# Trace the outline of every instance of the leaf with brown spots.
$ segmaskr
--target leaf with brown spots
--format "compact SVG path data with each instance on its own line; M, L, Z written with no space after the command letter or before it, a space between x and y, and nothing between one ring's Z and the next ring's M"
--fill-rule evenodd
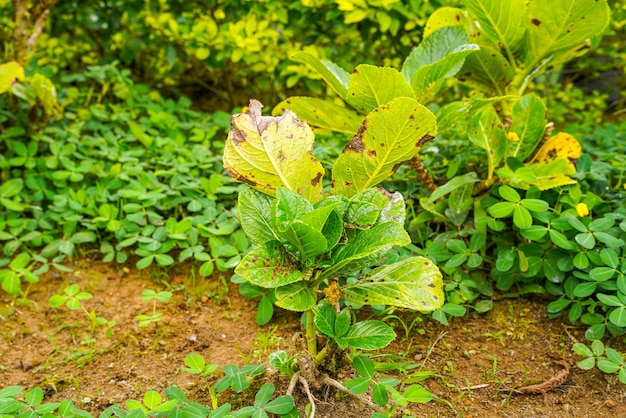
M610 21L610 10L606 0L552 0L548 2L535 0L529 3L527 19L527 34L525 42L526 63L529 67L533 67L543 60L552 56L551 65L564 60L571 59L572 55L564 53L582 46L588 39L601 34ZM562 53L562 59L558 57L557 53Z
M298 117L314 127L330 131L352 134L357 131L362 120L362 116L359 115L352 110L329 100L305 97L291 97L282 101L274 108L273 113L275 115L281 114L288 109L294 112Z
M425 141L434 137L437 131L435 116L426 108L413 99L404 97L395 99L389 103L377 108L366 117L358 132L339 157L333 168L333 193L350 197L365 189L373 187L391 176L400 164L411 159L419 150Z
M356 282L341 287L343 298L347 301L354 304L383 305L393 306L420 311L432 311L440 308L444 302L442 274L434 263L425 257L412 257L390 265L384 265L361 277Z
M283 187L302 196L311 202L315 202L323 198L322 179L324 171L322 165L311 153L315 136L307 123L299 120L293 112L286 110L284 115L275 117L261 115L262 103L252 99L247 113L233 115L231 123L231 131L226 142L223 158L224 166L231 177L271 196L276 196L276 187Z

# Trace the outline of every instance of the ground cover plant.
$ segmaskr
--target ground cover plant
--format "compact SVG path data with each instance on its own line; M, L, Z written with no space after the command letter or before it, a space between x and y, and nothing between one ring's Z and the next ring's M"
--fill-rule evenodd
M208 396L206 404L190 401L182 386L152 387L117 405L85 410L75 401L44 402L49 392L15 381L0 390L0 410L9 415L173 415L222 416L313 415L322 408L320 387L345 393L370 407L374 416L416 413L412 404L444 399L431 390L434 373L405 359L395 337L423 332L424 312L445 326L471 312L488 314L500 298L528 295L545 298L547 313L585 331L567 343L578 357L578 370L598 369L626 383L621 343L626 327L626 220L622 112L613 90L584 95L570 82L571 70L589 65L588 50L618 58L624 8L609 1L551 1L549 14L542 0L509 2L504 8L491 1L436 2L292 2L282 9L267 1L246 8L236 2L214 2L202 9L192 2L110 2L77 9L65 1L33 2L16 0L0 11L0 39L5 46L0 66L0 281L6 303L1 312L7 326L25 310L47 309L54 318L69 318L45 332L55 357L86 367L120 343L115 335L123 331L117 314L98 304L97 288L71 280L73 271L95 260L116 264L122 277L135 268L151 271L151 281L137 292L138 306L129 318L140 334L158 344L171 332L169 314L209 297L225 301L230 280L254 303L256 324L273 326L284 310L302 315L302 333L291 344L218 364L190 351L178 363L181 370L199 378ZM567 368L544 381L500 385L508 395L549 390L574 372ZM174 285L168 276L180 265L192 266L187 279ZM56 277L64 278L37 304L33 294ZM505 328L484 333L489 342L505 341ZM274 116L263 116L261 103L250 97L263 98ZM200 83L213 97L187 92ZM438 379L453 371L453 359L439 370ZM59 344L66 333L76 345L68 350ZM288 387L272 377L273 369L287 377ZM256 343L271 346L271 331ZM614 70L605 64L596 67L603 74ZM217 108L222 110L205 114L197 108ZM407 311L422 312L407 321Z

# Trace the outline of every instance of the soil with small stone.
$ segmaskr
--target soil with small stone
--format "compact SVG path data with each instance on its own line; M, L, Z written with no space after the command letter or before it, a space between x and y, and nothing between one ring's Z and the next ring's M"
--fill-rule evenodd
M82 259L72 265L73 273L53 272L29 287L26 298L14 300L3 294L0 298L0 388L12 385L44 388L47 403L70 398L82 408L96 415L110 405L141 398L147 389L161 391L174 384L187 393L189 400L211 405L207 384L215 383L220 375L204 378L182 371L185 355L198 352L210 363L223 364L265 363L269 353L278 349L293 352L292 336L300 331L299 314L278 310L270 324L261 327L255 323L256 301L242 297L226 272L202 280L186 265L165 272L154 273ZM403 312L388 320L395 328L399 338L377 355L376 361L405 362L414 365L407 373L407 379L416 376L415 371L432 371L434 375L419 383L436 395L430 403L410 404L396 413L421 417L626 417L626 387L613 375L606 375L597 370L583 371L575 366L580 359L571 353L573 342L584 341L584 329L573 328L565 319L549 319L546 308L548 301L530 297L496 301L492 311L456 319L447 327L419 315ZM107 336L107 326L100 326L94 334L90 330L90 322L85 312L51 308L48 299L74 282L94 296L83 305L108 321L116 321ZM333 388L314 389L318 417L365 417L372 414L366 407L351 397L338 395ZM138 327L137 315L152 315L153 304L140 301L143 289L170 290L175 294L167 304L157 303L156 310L164 314L160 322L143 328ZM572 366L567 381L543 394L518 394L505 390L549 381L563 371L562 359ZM218 399L239 407L253 403L253 390L238 394L226 390ZM289 381L267 367L264 375L252 384L254 388L269 380L284 394ZM297 388L293 396L303 412L307 397ZM607 341L621 351L619 341ZM336 377L341 381L353 377L347 374ZM365 311L360 314L365 318L372 315Z

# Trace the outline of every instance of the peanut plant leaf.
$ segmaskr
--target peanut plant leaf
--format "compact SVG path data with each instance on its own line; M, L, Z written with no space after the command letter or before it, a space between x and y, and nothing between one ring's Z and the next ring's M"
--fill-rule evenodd
M434 263L423 257L411 257L390 265L384 265L361 277L357 282L345 285L341 289L343 297L347 302L363 305L384 305L400 307L424 312L439 309L444 303L443 285L442 274Z
M300 195L312 202L322 199L322 178L324 171L320 163L311 152L314 140L314 134L306 122L301 122L294 113L288 110L281 117L261 116L262 105L259 101L252 99L247 113L233 115L231 123L232 128L225 145L223 159L224 167L235 180L248 184L253 188L271 196L276 196L276 187L283 187Z
M480 27L490 41L492 45L500 48L507 52L507 55L511 58L513 57L512 52L520 46L522 37L526 29L523 19L526 11L526 2L523 0L512 0L503 2L498 0L465 0L464 3L467 8L477 20Z
M315 56L309 53L301 51L294 54L290 58L294 61L306 64L312 69L316 71L326 82L342 99L346 99L349 82L350 78L350 74L334 63L327 60L321 60Z
M353 111L337 103L327 100L305 97L291 97L277 104L272 113L275 115L283 113L288 109L297 114L299 118L305 121L310 125L319 128L330 131L351 134L357 131L363 118Z
M356 109L366 114L398 97L407 97L415 99L415 94L410 86L400 72L394 68L386 67L381 67L365 64L360 64L354 71L351 76L346 99L347 102Z
M274 288L299 281L304 278L304 274L293 265L288 258L288 256L281 253L281 249L282 245L276 241L270 241L261 246L254 247L241 261L235 269L236 273L251 283L266 288Z
M601 34L610 21L610 10L606 0L591 1L587 0L555 0L548 3L540 0L533 0L528 7L526 44L524 50L527 54L525 61L532 67L541 61L559 52L564 52L581 46L587 39ZM569 55L565 53L561 59L568 59ZM545 12L548 7L550 12Z
M547 120L545 116L546 110L543 101L536 95L532 93L520 98L513 107L513 119L510 131L516 134L519 139L509 145L509 150L508 154L517 158L522 161L532 154L543 136Z
M389 103L376 109L365 118L358 132L342 152L333 168L333 193L350 197L387 179L393 174L400 164L411 159L420 149L424 142L434 137L437 131L437 127L435 117L429 110L412 99L403 97L394 99Z

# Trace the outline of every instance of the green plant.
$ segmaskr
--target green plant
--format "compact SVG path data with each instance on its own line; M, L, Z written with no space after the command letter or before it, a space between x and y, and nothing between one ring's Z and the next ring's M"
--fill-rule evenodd
M323 168L310 152L314 139L310 128L289 112L280 117L261 116L261 103L252 99L248 113L233 116L233 126L224 150L224 164L230 175L258 190L240 191L238 208L242 227L254 246L234 270L238 275L254 285L273 290L277 306L290 310L305 313L304 351L294 359L299 369L293 379L319 379L315 371L324 363L332 364L336 348L370 350L385 347L395 336L394 330L379 320L352 321L348 306L341 309L340 301L353 306L382 304L424 311L441 307L441 276L431 261L421 257L406 258L392 264L375 267L375 263L394 245L407 245L409 241L403 225L405 212L402 196L374 187L393 173L397 164L414 156L423 142L434 134L436 127L432 114L413 99L399 98L376 109L366 118L357 134L334 164L332 194L323 191ZM318 347L318 333L326 338L326 342ZM366 268L367 274L358 276Z
M64 400L60 402L43 403L44 393L42 389L37 387L31 389L23 393L23 400L19 397L25 389L20 386L8 386L0 390L0 409L3 416L12 417L33 417L48 416L71 417L94 418L91 414L74 406L73 402L69 400Z
M173 293L169 291L157 291L150 289L146 289L142 292L141 301L144 302L152 302L152 311L151 315L142 314L135 317L139 322L139 327L146 327L153 323L157 324L161 321L163 314L162 312L157 312L156 308L157 306L157 302L166 303L170 300L173 295Z
M613 348L607 347L599 340L591 341L590 347L582 343L575 343L572 348L573 352L585 359L578 362L578 367L583 370L588 370L595 367L607 374L617 374L621 383L626 384L626 370L623 355Z
M115 321L107 321L105 318L97 316L95 309L90 311L83 305L82 301L90 299L94 296L88 292L80 291L79 284L73 284L63 289L63 294L57 294L50 297L49 302L50 306L54 308L58 308L64 305L69 309L73 311L80 309L87 317L90 323L90 332L95 333L98 326L107 326L107 336L110 337L112 328L115 324Z

